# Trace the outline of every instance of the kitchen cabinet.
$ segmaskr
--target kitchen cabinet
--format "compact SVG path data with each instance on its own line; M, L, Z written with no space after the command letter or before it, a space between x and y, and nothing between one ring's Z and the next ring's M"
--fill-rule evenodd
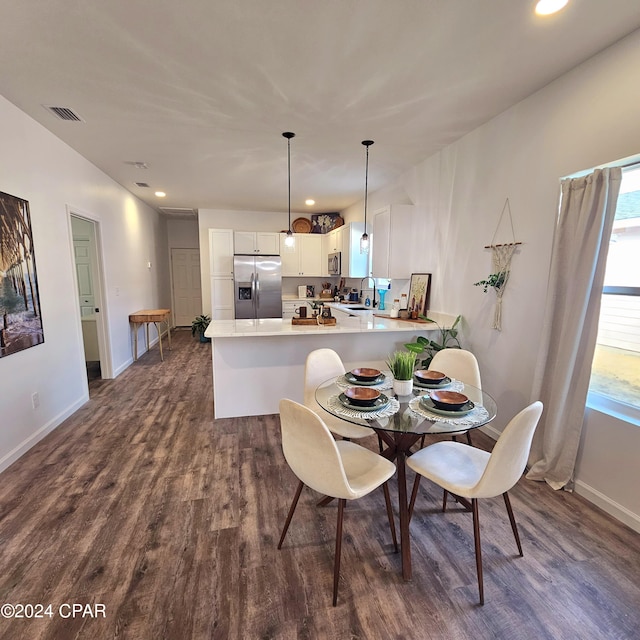
M369 275L368 264L368 254L360 254L360 241L364 228L364 223L350 223L323 235L324 242L323 275L328 275L328 254L336 252L341 252L341 277L360 278Z
M280 255L280 250L279 233L271 232L234 231L234 253L239 254L255 254Z
M285 242L286 234L280 234L280 252L282 263L282 277L296 277L300 276L315 277L321 277L323 272L322 238L320 234L293 234L295 239L295 243L293 247L286 247Z
M408 264L410 260L406 254L407 241L411 232L411 219L414 209L414 205L390 205L374 212L373 217L372 246L372 275L377 278L409 279L410 275Z
M234 238L233 229L209 229L210 272L211 276L211 316L213 320L234 319L234 287L233 272Z
M323 242L323 253L328 256L329 254L343 251L343 230L345 226L339 227L322 236Z

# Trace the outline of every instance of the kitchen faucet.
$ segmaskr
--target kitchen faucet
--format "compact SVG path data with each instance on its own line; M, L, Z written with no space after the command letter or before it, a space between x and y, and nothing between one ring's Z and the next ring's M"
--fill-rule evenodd
M375 280L372 276L368 276L361 279L360 294L361 299L362 301L363 283L366 280L372 280L373 282L373 289L372 287L373 295L372 308L375 308L377 304L376 297L376 285Z

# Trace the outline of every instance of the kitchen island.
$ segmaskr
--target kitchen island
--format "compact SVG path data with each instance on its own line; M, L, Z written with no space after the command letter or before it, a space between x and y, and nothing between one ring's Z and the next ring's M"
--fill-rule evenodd
M271 414L277 413L280 399L286 397L302 403L305 360L309 352L319 348L332 348L339 354L348 370L356 366L371 365L383 368L385 359L394 351L403 349L403 344L414 340L416 336L437 330L437 325L410 322L375 316L369 310L350 315L336 312L337 324L332 326L312 325L294 325L288 319L224 320L212 321L204 335L212 339L214 418L221 418ZM450 326L456 320L454 315L430 312L430 316L442 326Z

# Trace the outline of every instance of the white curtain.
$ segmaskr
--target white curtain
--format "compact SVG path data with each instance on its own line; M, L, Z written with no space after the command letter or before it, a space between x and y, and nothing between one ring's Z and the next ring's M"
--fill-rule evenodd
M597 334L601 299L609 242L621 179L621 168L598 169L586 177L562 180L561 205L554 239L545 316L532 397L543 401L544 411L535 435L529 459L530 468L527 478L546 482L555 489L572 489L575 463L584 417L586 400Z

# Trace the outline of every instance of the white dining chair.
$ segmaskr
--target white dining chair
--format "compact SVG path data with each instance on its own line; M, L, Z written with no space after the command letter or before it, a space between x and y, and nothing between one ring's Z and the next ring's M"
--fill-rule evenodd
M327 348L322 348L310 352L306 359L304 381L304 405L319 415L332 433L348 440L361 438L374 435L374 431L370 428L350 423L326 412L317 403L315 397L315 390L323 382L331 378L341 376L347 372L340 357L334 350Z
M378 454L355 443L345 440L336 441L320 417L307 407L288 399L282 399L279 404L283 452L288 465L299 480L298 486L277 547L281 548L299 499L303 485L338 500L338 510L334 561L333 606L337 604L338 585L340 565L343 518L346 501L362 497L382 485L388 498L387 480L395 473L395 465ZM387 515L394 540L395 528L390 502L387 500Z
M446 374L450 378L458 380L479 390L478 392L468 391L467 394L470 400L475 403L482 403L482 396L481 391L482 387L479 366L476 358L473 353L467 350L451 348L446 348L436 353L430 363L428 369L439 371ZM468 444L472 444L470 430L456 435L466 434ZM424 437L421 442L421 446L424 446ZM456 440L455 434L452 439Z
M443 513L446 509L448 492L472 511L477 574L480 599L480 604L484 604L484 597L478 502L479 498L503 497L520 556L524 556L508 493L521 477L526 465L533 436L543 409L542 402L536 401L524 409L511 420L498 439L491 453L465 444L452 441L442 441L426 447L407 458L407 465L416 472L418 480L424 476L444 489ZM416 490L413 491L409 511L409 517L413 514Z

